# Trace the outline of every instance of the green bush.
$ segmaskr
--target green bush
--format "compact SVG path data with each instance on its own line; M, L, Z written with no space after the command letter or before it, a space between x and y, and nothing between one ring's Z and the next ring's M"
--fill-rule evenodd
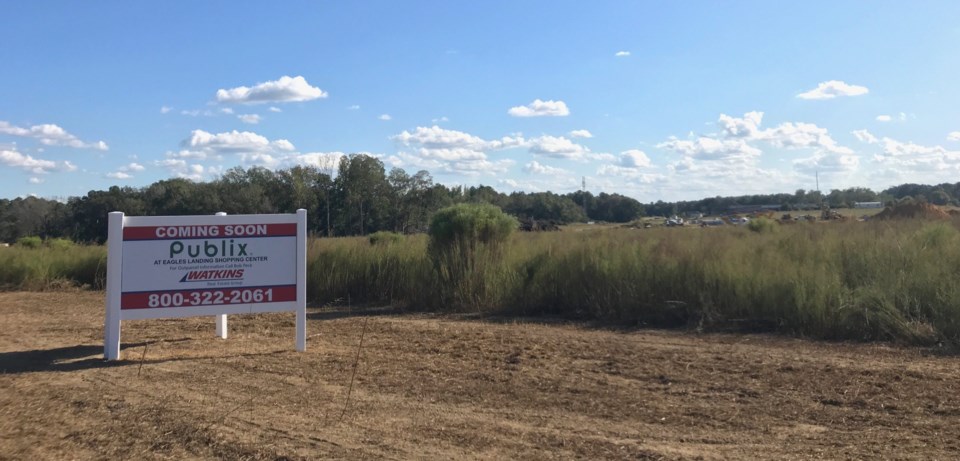
M769 233L777 231L778 225L775 221L764 217L758 217L750 220L747 224L747 228L751 231L759 233Z
M42 239L37 236L26 236L20 238L16 241L16 245L21 247L28 248L39 248L42 244Z
M511 234L518 226L518 221L495 206L487 204L459 204L439 210L432 218L428 232L429 238L428 254L437 275L439 298L435 299L441 308L468 309L481 311L496 308L503 294L502 285L505 273L500 262L505 244Z
M430 237L431 247L440 248L449 248L455 246L463 246L474 247L481 244L498 245L504 243L513 231L520 225L516 219L502 212L501 208L488 204L475 204L463 203L442 209L435 213L431 220L428 233Z

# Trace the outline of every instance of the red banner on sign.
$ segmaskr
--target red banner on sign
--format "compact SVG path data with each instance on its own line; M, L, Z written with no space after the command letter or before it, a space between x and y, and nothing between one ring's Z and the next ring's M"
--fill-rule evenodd
M241 238L264 237L296 236L297 227L296 223L285 223L281 224L242 224L220 225L194 225L123 227L123 241L140 240L205 239L218 238Z
M296 301L296 285L283 285L279 286L202 289L121 293L121 309L174 308L186 308L204 306L242 304L253 304L277 302L289 302Z

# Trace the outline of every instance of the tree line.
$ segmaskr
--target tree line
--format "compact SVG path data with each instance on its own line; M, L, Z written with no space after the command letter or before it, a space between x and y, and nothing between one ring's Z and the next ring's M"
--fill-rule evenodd
M858 187L831 190L828 194L800 189L792 193L762 194L728 197L715 197L689 201L667 202L659 201L645 205L646 214L652 216L667 216L689 212L700 212L710 215L719 215L728 212L732 207L747 205L779 205L783 211L819 209L823 203L832 208L852 208L856 202L880 202L884 205L889 205L893 202L905 199L909 199L941 205L960 206L960 182L953 184L946 183L935 185L905 184L891 187L880 192L876 192L868 188Z
M487 203L495 205L521 220L552 221L559 224L590 221L607 222L628 222L645 215L664 216L687 212L700 212L712 215L723 214L736 205L780 205L785 211L818 208L822 202L834 208L853 206L854 202L880 201L885 203L909 197L939 205L960 205L960 183L932 185L904 184L878 192L860 187L833 190L824 195L817 191L798 190L794 193L705 198L700 200L671 202L657 201L644 205L635 199L618 194L575 192L566 194L514 192L506 195L489 186L451 187L435 183L429 171L421 170L411 175L401 168L387 170L379 158L361 154L340 157L339 164L326 167L300 166L275 171L260 167L230 169L214 181L198 182L180 178L161 180L142 188L116 186L60 201L33 197L0 200L0 242L12 243L22 237L65 238L80 242L102 243L106 238L107 213L120 210L130 215L202 215L223 211L229 214L288 213L300 208L308 209L308 229L313 235L324 236L364 235L379 231L414 233L426 231L431 217L437 210L458 203Z
M274 171L262 167L232 168L213 181L197 182L180 178L161 180L142 188L112 186L106 190L94 190L81 197L71 197L64 202L34 197L0 200L0 241L10 243L26 236L39 236L45 238L68 238L75 241L102 243L106 238L107 213L120 210L129 215L199 215L223 212L230 214L287 213L303 208L308 210L308 229L313 235L324 236L364 235L379 231L414 233L426 231L431 217L437 210L458 203L491 203L522 220L546 220L563 223L588 221L628 222L643 215L643 207L637 200L617 194L579 192L563 195L550 192L504 194L488 186L466 187L449 187L435 182L429 172L422 170L411 175L401 168L393 168L388 172L379 158L361 154L340 157L339 164L326 167L300 166Z

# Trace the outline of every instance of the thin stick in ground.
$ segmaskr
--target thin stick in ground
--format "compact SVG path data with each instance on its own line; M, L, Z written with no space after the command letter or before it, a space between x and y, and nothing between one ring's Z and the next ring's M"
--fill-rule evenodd
M359 360L362 348L367 322L370 317L365 317L362 327L360 339L356 354L350 381L349 383L348 390L344 407L338 419L338 424L342 421L349 407L351 399L353 385L359 363Z

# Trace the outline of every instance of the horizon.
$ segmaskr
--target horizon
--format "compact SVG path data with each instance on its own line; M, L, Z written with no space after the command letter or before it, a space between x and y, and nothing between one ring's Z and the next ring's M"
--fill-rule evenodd
M8 5L0 60L11 70L0 77L0 197L65 198L115 186L143 187L169 177L209 182L233 166L283 169L298 165L317 166L346 154L365 153L411 173L423 169L447 187L488 185L500 192L576 192L585 176L589 193L617 193L648 203L814 190L818 171L821 191L863 187L876 191L907 183L935 185L960 181L960 90L951 77L960 74L960 61L951 44L960 43L960 3L928 0L922 7L894 2L814 2L788 6L761 2L674 4L619 2L586 5L572 2L485 3L481 5L377 2L343 4L288 3L281 8L245 2L135 4L104 2L95 5L24 3Z

